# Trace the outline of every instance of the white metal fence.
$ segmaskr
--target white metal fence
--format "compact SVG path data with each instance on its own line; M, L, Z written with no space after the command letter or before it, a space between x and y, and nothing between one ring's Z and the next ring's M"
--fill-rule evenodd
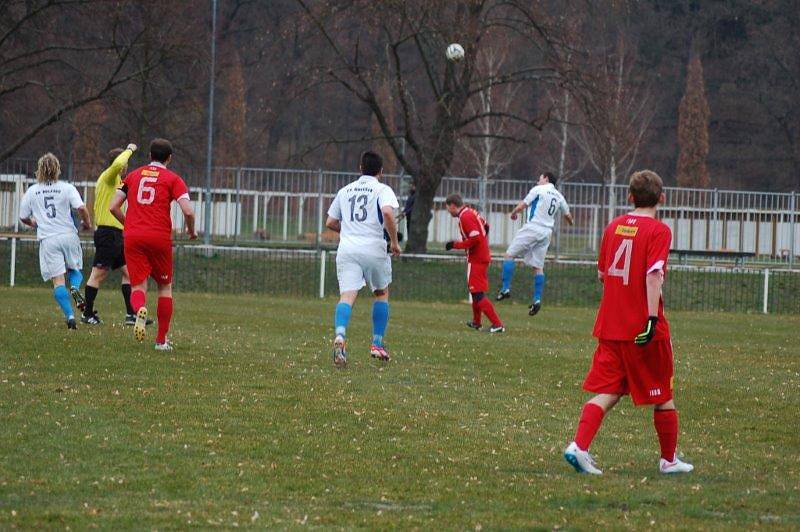
M355 173L242 167L213 169L211 232L215 238L243 242L316 243L319 234L323 242L336 238L323 230L326 211L337 190L356 177ZM729 251L753 253L755 262L795 266L800 252L800 216L796 192L782 193L671 188L666 189L667 202L661 209L661 218L673 231L673 248L700 251ZM484 186L475 178L445 177L435 201L428 237L432 248L457 236L456 225L444 208L443 199L452 192L460 192L467 201L481 208L491 227L490 242L497 250L506 247L523 221L510 221L507 214L532 186L532 180L491 180ZM559 258L587 258L595 256L603 228L610 218L628 211L626 185L612 187L602 184L568 182L558 185L571 207L576 223L572 227L559 223L555 229L551 251ZM8 161L0 167L0 227L9 229L15 226L19 197L33 180L34 161ZM188 184L198 214L199 230L204 232L204 171L178 168ZM83 165L70 165L66 175L79 189L88 203L92 203L95 177L100 170ZM388 175L383 178L397 193L402 203L406 197L410 180L408 176ZM175 206L174 219L180 231L182 222Z

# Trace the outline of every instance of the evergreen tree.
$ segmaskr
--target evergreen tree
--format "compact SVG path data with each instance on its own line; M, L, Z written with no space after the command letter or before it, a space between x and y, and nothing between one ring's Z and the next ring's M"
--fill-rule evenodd
M679 107L678 134L678 141L680 150L677 168L677 181L679 186L701 188L708 188L710 180L706 162L709 149L709 135L708 128L710 112L705 93L705 88L702 65L698 54L693 54L689 62L685 92Z

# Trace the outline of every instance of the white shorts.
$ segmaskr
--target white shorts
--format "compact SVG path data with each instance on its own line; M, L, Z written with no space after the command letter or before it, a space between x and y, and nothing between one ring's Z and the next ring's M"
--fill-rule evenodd
M543 268L546 254L550 242L551 230L544 228L537 227L531 224L527 224L518 231L507 250L507 255L514 257L522 257L525 263L536 268Z
M83 255L79 239L77 234L72 234L66 233L50 236L45 238L39 242L39 249L40 269L43 280L48 281L57 276L65 274L67 269L74 269L81 270L83 266Z
M340 293L348 291L358 291L368 284L371 291L386 289L392 281L391 259L388 254L382 257L365 255L337 254L336 259L338 281Z

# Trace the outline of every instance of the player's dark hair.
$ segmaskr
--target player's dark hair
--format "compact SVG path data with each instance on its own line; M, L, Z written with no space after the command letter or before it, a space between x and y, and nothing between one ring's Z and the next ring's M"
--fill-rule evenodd
M460 194L454 193L447 196L445 200L445 205L453 205L457 207L463 206L463 200Z
M151 160L165 164L173 152L172 144L169 140L161 138L155 138L150 145L150 152Z
M556 185L557 181L557 177L552 173L550 172L546 172L541 175L543 175L548 178L549 182L554 185Z
M116 148L109 150L109 151L107 155L108 162L107 166L111 166L115 160L124 150L121 148Z
M360 160L361 170L364 175L377 176L381 171L383 167L383 162L381 156L374 152L366 151L361 154Z
M652 170L642 170L632 174L629 183L629 192L633 198L635 207L644 208L656 206L663 191L663 182L660 176Z

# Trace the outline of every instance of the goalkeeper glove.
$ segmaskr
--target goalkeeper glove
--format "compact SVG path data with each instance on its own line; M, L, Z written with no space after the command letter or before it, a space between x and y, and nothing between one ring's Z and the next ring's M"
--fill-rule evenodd
M445 245L445 249L448 251L452 250L454 247L454 241L448 241Z
M643 346L650 342L655 334L658 318L654 316L650 316L645 327L644 331L639 334L635 337L634 342L637 345Z

